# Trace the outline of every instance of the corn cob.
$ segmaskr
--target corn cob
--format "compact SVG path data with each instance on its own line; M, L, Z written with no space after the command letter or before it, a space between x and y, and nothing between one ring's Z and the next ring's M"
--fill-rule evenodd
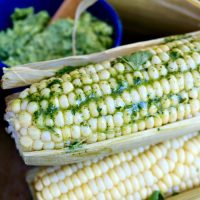
M65 147L69 148L78 143L93 143L120 136L135 133L135 132L160 126L197 115L200 108L200 75L199 71L200 59L200 43L198 39L188 38L170 42L132 54L136 61L135 65L131 65L125 58L119 58L112 61L107 61L97 64L93 64L67 72L58 73L58 76L34 84L29 88L20 93L19 98L15 99L8 104L6 118L11 125L9 128L19 140L20 144L24 152L42 150L61 149ZM142 58L146 56L145 62L137 64L138 57Z
M153 146L149 146L99 159L76 164L57 167L44 168L40 168L31 182L31 186L35 195L38 200L50 200L57 199L62 200L85 199L122 199L133 200L147 199L155 190L159 190L166 196L192 188L200 185L200 134L194 133L182 137L164 142Z

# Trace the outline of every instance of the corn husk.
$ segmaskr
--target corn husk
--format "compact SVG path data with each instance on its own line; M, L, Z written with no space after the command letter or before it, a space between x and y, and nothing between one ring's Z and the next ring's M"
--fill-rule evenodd
M121 1L117 0L108 0L117 10L122 20L126 33L130 34L131 39L137 38L141 39L142 38L149 38L168 35L173 34L177 34L189 32L199 30L200 26L200 0L125 0Z
M5 89L18 88L16 87L26 86L39 81L45 78L47 78L55 75L57 71L65 66L83 66L90 63L94 63L101 62L105 60L111 60L117 57L127 55L136 51L142 50L146 48L164 43L166 38L161 38L152 40L126 45L108 50L104 51L104 52L81 56L74 56L53 60L41 62L32 63L14 67L12 68L3 68L4 74L2 78L2 88ZM200 38L200 31L196 31L198 32L194 32L186 34L191 36L195 38Z
M199 131L200 129L200 116L196 116L189 119L187 119L173 123L165 125L159 128L155 128L142 131L132 134L126 136L122 136L115 138L106 140L101 142L97 142L92 144L86 144L79 148L74 151L68 150L70 149L65 148L58 150L44 150L29 152L23 152L17 137L14 137L17 147L25 163L25 164L35 166L51 166L62 165L80 162L91 159L99 157L106 156L125 151L149 145L157 144L158 143L181 136L186 135L189 133ZM8 96L6 99L7 104L14 98L18 97L18 93Z
M179 194L168 198L165 200L199 200L200 198L200 187L196 187L198 188L195 188L185 192Z

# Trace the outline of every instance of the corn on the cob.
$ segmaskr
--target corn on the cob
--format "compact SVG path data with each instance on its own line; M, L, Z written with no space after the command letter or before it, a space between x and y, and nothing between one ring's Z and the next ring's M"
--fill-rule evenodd
M41 168L36 174L31 183L34 192L38 200L69 199L71 200L76 199L108 199L130 199L138 200L148 198L154 190L159 190L166 196L200 185L200 135L197 133L193 133L185 136L152 146L113 155L102 159L64 166L59 167Z
M200 109L200 74L199 70L200 60L200 41L189 38L171 42L136 53L136 65L138 57L147 56L145 62L139 63L139 66L132 66L123 59L117 59L111 62L109 60L99 64L91 64L68 73L33 84L30 88L23 91L18 98L9 103L6 118L12 126L11 129L18 137L23 151L30 151L60 149L64 147L70 147L77 143L93 143L122 135L125 135L151 128L160 126L197 115Z

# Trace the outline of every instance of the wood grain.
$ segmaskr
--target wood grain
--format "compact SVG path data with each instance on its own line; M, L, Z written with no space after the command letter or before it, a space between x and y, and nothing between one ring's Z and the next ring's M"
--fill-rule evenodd
M165 200L200 200L200 187L196 187L198 188L195 188L185 192L179 194L168 198Z
M76 10L81 0L65 0L61 5L58 10L54 15L52 18L50 23L51 23L57 20L57 19L61 19L70 18L74 19Z

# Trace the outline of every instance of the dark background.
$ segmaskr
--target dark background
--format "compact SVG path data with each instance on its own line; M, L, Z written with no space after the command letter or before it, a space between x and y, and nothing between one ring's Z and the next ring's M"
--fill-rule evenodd
M6 96L7 92L1 90L0 93L0 200L26 200L31 199L31 198L27 185L25 181L25 174L28 167L25 166L15 147L14 141L5 131L6 124L3 119L4 109L5 111L5 106L4 97Z

